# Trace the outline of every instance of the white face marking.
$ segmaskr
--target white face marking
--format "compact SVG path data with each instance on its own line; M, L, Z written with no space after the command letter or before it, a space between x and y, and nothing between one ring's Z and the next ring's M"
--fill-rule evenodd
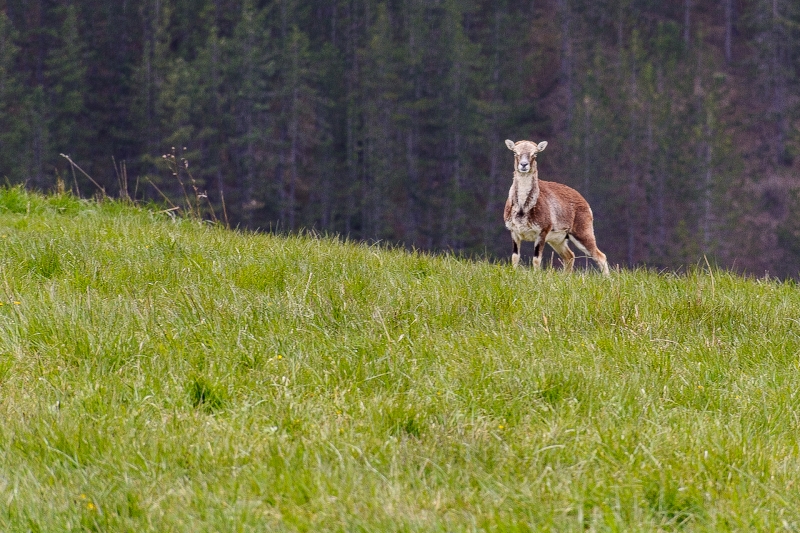
M526 152L522 154L517 154L519 161L517 168L518 171L524 174L529 172L532 170L531 157Z
M535 167L537 150L535 147L531 148L526 142L526 145L514 150L515 159L517 162L516 170L520 173L525 174L530 173Z
M505 142L509 149L513 151L515 158L515 172L522 174L526 174L531 172L535 165L535 158L537 153L542 150L541 145L547 143L541 143L538 145L529 141L520 141L516 144L509 140Z

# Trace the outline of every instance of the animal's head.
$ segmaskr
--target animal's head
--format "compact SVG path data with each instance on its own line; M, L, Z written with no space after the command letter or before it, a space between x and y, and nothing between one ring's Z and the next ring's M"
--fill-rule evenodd
M509 139L504 142L508 148L514 152L515 160L514 168L521 173L529 173L535 164L536 155L544 150L548 143L544 141L537 144L529 141L519 141L515 143Z

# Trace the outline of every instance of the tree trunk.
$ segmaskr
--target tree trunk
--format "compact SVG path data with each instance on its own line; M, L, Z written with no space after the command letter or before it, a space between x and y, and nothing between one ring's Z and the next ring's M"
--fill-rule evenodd
M569 0L558 0L557 4L560 18L561 34L561 61L560 68L561 80L564 85L566 111L565 115L567 136L569 137L572 123L574 107L573 68L573 52L571 30L571 9L569 4Z
M500 121L498 107L501 103L499 95L500 77L500 65L501 19L500 2L494 2L494 26L492 34L492 41L493 47L491 83L492 87L491 98L491 111L490 122L491 126L489 154L489 179L487 196L485 204L485 219L483 225L483 239L485 243L491 242L494 233L493 229L497 221L501 220L500 202L504 200L500 194L503 188L499 187L500 178L500 144L502 140L499 130ZM533 14L533 1L531 7L531 14Z
M724 5L725 23L725 32L724 51L726 63L730 64L732 61L732 50L733 28L733 14L734 7L733 0L723 0Z
M350 236L353 229L352 224L352 218L356 208L356 193L354 189L357 185L357 155L355 123L356 119L356 103L358 99L356 92L358 74L358 60L356 46L356 34L355 11L351 2L346 2L347 33L346 40L346 56L349 69L346 75L346 87L345 91L346 105L346 162L347 190L345 212L345 235Z
M292 91L292 100L290 130L290 151L289 156L290 172L289 199L288 197L289 231L295 231L296 203L296 193L298 174L297 156L298 148L298 128L297 109L298 101L297 94L298 90L296 85Z
M298 94L300 82L300 69L299 46L297 30L293 28L288 38L291 57L291 72L289 76L290 96L288 101L289 111L289 178L288 203L287 207L288 213L288 229L293 232L296 227L296 197L298 174L298 109L299 101Z
M639 181L638 152L633 151L629 152L629 165L628 196L626 209L627 219L626 223L627 229L627 261L629 266L633 266L638 259L636 251L637 234L640 230L639 225L639 218L637 208L639 204ZM629 145L631 148L639 145L639 139L637 139L637 122L638 112L634 103L637 99L638 89L635 55L631 54L630 105Z
M684 42L687 47L690 45L691 31L691 10L693 6L693 0L684 0L684 17L683 34L683 38Z
M653 112L652 107L653 105L652 100L648 100L646 118L646 148L647 156L646 165L647 171L646 175L648 191L654 191L653 182L655 174L655 160ZM647 239L650 248L647 253L648 259L654 255L652 245L656 241L655 234L657 232L656 215L656 209L652 200L648 197L647 202L647 220L648 224Z

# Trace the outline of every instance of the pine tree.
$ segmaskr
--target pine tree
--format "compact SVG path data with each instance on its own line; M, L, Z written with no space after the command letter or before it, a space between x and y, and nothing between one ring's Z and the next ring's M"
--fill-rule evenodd
M219 35L218 27L215 23L209 32L206 44L199 52L192 66L194 74L192 82L196 85L193 120L196 124L196 130L191 141L195 151L195 159L192 163L196 163L194 173L216 210L222 213L225 190L231 185L235 185L235 175L230 164L230 146L228 140L228 133L234 130L229 111L229 104L232 97L225 79L228 74L226 69L227 41Z
M280 221L284 227L291 231L296 230L302 204L306 204L309 193L317 184L320 172L327 171L314 164L314 158L307 155L315 153L317 124L316 119L317 108L316 103L317 95L314 86L314 73L309 61L310 57L308 37L301 31L293 13L285 12L282 33L283 43L278 70L280 92L279 103L278 128L280 132L280 160L285 170L282 174L283 180L279 183L282 201ZM306 200L300 199L301 194Z
M792 89L796 80L795 67L792 56L797 49L797 36L792 34L791 14L797 9L792 2L784 0L761 0L753 6L751 18L756 33L755 42L757 46L754 60L759 72L758 82L763 104L766 108L772 127L769 135L776 141L765 148L771 159L773 164L791 164L791 157L787 145L790 135L790 123L792 100Z
M390 236L390 227L398 228L400 222L390 208L394 202L403 202L403 183L406 175L403 154L396 148L400 139L399 108L404 82L401 74L402 58L394 36L392 14L386 4L380 4L370 28L368 41L362 53L364 66L364 103L363 108L365 168L364 187L362 193L362 218L364 222L364 233L368 238L381 239Z
M446 144L442 152L445 183L444 203L441 207L443 237L437 245L447 249L481 251L480 230L483 221L466 215L476 212L478 194L485 185L481 172L476 171L485 157L483 144L486 124L479 108L480 91L485 81L483 73L485 66L479 55L480 48L466 27L474 18L478 7L472 2L462 2L447 0L443 7L445 11L443 20L441 46L448 65L447 75L439 97L441 106L446 112Z
M234 124L230 142L232 159L239 179L231 198L243 222L248 225L254 225L261 219L276 221L281 209L279 182L281 178L274 179L271 170L279 174L283 171L279 166L276 171L274 150L271 144L276 136L276 117L270 111L277 97L274 83L277 70L277 41L274 37L274 14L266 9L259 11L251 0L246 0L243 5L241 18L231 39L227 78L232 90L230 108Z
M30 132L24 119L27 112L25 104L24 89L19 70L16 66L19 49L14 42L17 36L10 20L4 13L0 12L0 179L6 179L12 182L21 182L27 178L22 172L21 161Z
M55 164L59 154L64 153L81 162L90 162L93 154L89 142L91 135L85 96L89 92L86 77L86 60L83 43L80 37L76 9L74 5L69 5L57 10L63 21L60 29L54 37L54 42L48 52L45 64L45 79L47 90L46 116L48 139L45 159L51 164ZM62 160L59 165L66 170L66 166Z

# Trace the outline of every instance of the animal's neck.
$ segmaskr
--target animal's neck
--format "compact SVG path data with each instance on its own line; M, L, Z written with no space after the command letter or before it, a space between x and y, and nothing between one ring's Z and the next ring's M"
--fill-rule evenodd
M534 162L530 172L526 173L515 171L514 176L514 181L516 185L516 190L517 196L516 201L518 209L532 206L536 201L539 194L538 171Z

